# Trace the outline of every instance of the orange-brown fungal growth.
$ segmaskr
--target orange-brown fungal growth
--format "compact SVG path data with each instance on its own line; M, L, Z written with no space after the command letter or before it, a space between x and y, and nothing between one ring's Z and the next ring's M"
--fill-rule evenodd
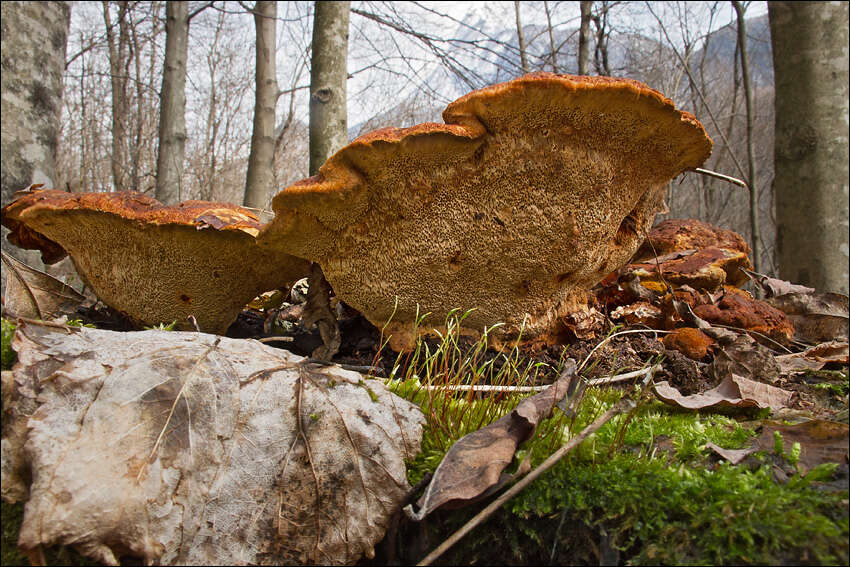
M202 331L224 333L246 303L259 294L296 280L308 273L308 263L285 253L258 247L255 238L261 227L255 215L246 209L226 203L190 201L166 207L154 199L139 193L69 193L53 190L29 190L18 193L19 197L2 210L2 224L10 229L9 241L24 248L43 250L44 262L52 263L70 255L80 275L104 303L144 324L177 321L179 328L192 329L188 316L193 315Z
M438 325L452 308L478 308L463 323L474 328L506 321L515 331L528 314L527 334L547 329L564 313L571 289L588 288L627 261L647 234L657 211L663 208L664 187L672 177L702 164L710 155L712 144L700 123L658 92L634 80L537 73L475 91L450 104L443 113L445 124L428 123L402 129L386 128L361 136L332 156L314 176L282 190L272 202L276 217L260 234L258 243L318 262L338 296L379 326L391 318L402 325L413 321L418 313L432 312L429 322Z

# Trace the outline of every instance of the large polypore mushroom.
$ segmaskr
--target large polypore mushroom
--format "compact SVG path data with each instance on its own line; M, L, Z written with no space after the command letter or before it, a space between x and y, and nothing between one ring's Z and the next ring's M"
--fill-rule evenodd
M445 124L427 123L403 129L386 128L361 136L331 157L315 176L286 188L272 201L276 217L259 235L258 243L318 262L337 295L379 326L390 319L403 325L414 321L417 313L432 312L431 323L438 323L452 308L478 308L463 323L474 328L505 321L515 331L526 318L526 333L549 330L570 304L570 291L587 288L627 261L641 243L662 205L666 185L672 177L703 164L713 146L700 123L689 113L676 110L670 100L638 81L600 77L583 77L538 73L475 91L450 104L443 113Z
M246 209L227 203L187 201L174 206L165 206L152 198L136 192L71 194L60 191L32 189L18 193L19 197L2 210L2 224L10 229L9 241L23 248L42 250L44 262L53 263L70 254L80 275L104 303L144 324L177 321L178 327L193 329L189 316L193 316L202 331L223 333L247 302L262 292L290 283L307 274L308 262L276 250L260 248L254 239L261 227L256 216Z

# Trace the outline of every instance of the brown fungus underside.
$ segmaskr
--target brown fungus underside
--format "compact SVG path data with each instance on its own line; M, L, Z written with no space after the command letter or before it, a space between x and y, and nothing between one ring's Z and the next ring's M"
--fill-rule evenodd
M689 113L676 110L670 99L634 80L538 73L469 93L448 106L443 115L446 124L427 123L403 129L386 128L361 136L331 157L315 176L286 188L273 199L275 219L260 232L258 243L318 262L338 296L380 327L392 317L394 332L404 332L419 314L431 312L430 324L440 324L451 310L477 308L463 323L473 329L506 321L508 331L517 331L527 314L526 337L551 329L568 308L571 292L587 289L629 259L645 237L663 203L666 184L676 175L701 165L710 155L712 143L699 122Z
M285 253L258 247L255 238L261 227L255 215L246 209L227 203L187 201L174 206L165 206L152 198L136 192L75 194L52 190L29 190L18 193L19 197L3 209L2 224L10 229L9 241L24 248L42 250L45 263L52 263L70 255L80 275L101 301L141 323L151 325L176 321L178 328L193 329L189 316L194 316L201 331L223 334L247 302L261 293L294 281L308 273L308 263Z

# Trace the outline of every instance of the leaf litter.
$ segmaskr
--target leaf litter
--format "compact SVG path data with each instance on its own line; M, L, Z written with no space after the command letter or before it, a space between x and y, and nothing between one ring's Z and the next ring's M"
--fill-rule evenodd
M14 402L22 411L4 416L3 447L3 497L20 497L25 481L14 475L28 469L32 475L18 546L37 558L41 547L64 543L103 563L116 565L124 554L163 564L305 563L346 564L370 555L409 490L404 462L419 450L423 418L416 406L388 392L382 383L336 367L312 365L301 357L251 341L187 332L144 331L127 333L22 323L13 340L20 359L14 370Z

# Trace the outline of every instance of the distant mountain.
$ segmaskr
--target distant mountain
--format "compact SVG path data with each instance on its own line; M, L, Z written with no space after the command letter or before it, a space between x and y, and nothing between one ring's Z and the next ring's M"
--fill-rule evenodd
M477 52L475 56L459 57L459 61L469 72L465 74L460 65L454 73L442 68L433 71L427 81L430 87L454 99L475 88L509 80L522 74L515 27L508 25L492 30L493 21L486 13L472 9L465 19L466 25L460 25L448 35L465 40L481 40L481 35L474 30L484 30L492 40L486 43L490 50ZM609 66L612 75L637 79L663 91L671 63L677 58L668 46L640 33L631 32L611 35L608 48ZM398 102L391 108L349 127L349 139L382 126L405 126L428 120L439 120L439 111L418 95ZM773 86L773 67L767 14L747 20L747 44L752 80L755 86ZM705 61L716 71L732 74L738 30L733 22L709 35ZM533 24L523 27L532 70L551 70L551 54L547 28ZM577 73L578 28L555 29L553 41L556 47L556 62L560 73ZM703 53L702 48L691 56L692 69L698 65ZM589 69L595 74L592 50Z

